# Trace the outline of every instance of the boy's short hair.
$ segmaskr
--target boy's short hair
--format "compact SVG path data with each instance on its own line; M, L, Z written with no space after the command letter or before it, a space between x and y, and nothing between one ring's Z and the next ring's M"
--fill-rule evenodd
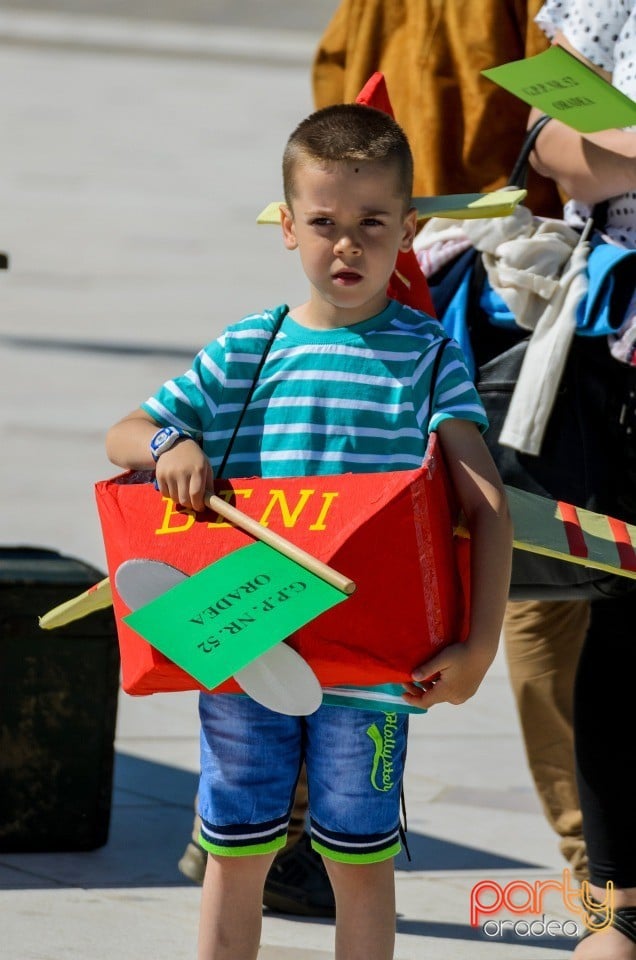
M403 194L407 208L411 205L413 182L413 157L406 134L394 119L388 114L370 107L355 103L328 106L313 113L302 121L291 134L287 142L283 157L283 180L285 200L289 207L295 192L295 170L304 161L316 161L324 163L354 161L373 161L395 166L398 190Z

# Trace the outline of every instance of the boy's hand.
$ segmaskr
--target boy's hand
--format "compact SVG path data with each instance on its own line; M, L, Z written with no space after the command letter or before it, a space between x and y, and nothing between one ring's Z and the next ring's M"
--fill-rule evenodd
M204 497L207 490L213 490L213 472L207 458L196 441L190 438L183 438L158 458L155 469L157 487L163 496L167 496L184 507L199 512L205 509Z
M456 643L449 646L413 672L414 683L404 684L405 692L402 697L409 705L425 709L436 704L446 702L457 705L466 701L476 693L494 657L497 645L495 644L490 658L484 656L482 647L478 653L470 647L470 639L463 643Z

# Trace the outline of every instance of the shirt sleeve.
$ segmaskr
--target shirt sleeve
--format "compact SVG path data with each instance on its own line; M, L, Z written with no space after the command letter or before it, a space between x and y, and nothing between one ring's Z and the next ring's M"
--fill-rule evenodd
M221 337L200 351L195 358L190 369L182 375L168 381L152 396L140 406L162 425L173 425L192 433L197 439L201 440L205 431L210 429L217 413L225 383L225 359L224 338Z
M434 387L432 391L432 409L429 411L430 379L433 362L426 363L426 357L422 363L420 374L415 383L419 420L425 427L428 423L428 432L434 432L444 419L463 419L476 423L483 434L488 427L488 419L481 400L467 368L462 351L454 340L449 340L444 347ZM434 358L436 347L430 352Z

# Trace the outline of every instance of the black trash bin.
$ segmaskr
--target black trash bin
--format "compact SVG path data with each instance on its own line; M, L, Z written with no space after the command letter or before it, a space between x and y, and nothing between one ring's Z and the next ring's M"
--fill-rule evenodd
M98 848L107 842L110 822L120 658L112 608L104 609L60 628L45 631L39 627L38 617L89 588L106 575L82 561L49 550L27 547L0 547L0 852L84 851Z

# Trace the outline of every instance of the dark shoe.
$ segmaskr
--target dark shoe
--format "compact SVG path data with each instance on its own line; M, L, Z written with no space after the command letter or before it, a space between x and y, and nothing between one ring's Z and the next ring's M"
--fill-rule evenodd
M282 913L318 917L335 917L335 902L333 892L322 859L311 847L309 835L304 833L292 848L276 858L268 874L265 885L263 899L264 905L274 911Z
M181 873L189 879L200 885L203 883L207 860L207 852L198 845L193 842L189 842L181 858L178 862L178 868Z

